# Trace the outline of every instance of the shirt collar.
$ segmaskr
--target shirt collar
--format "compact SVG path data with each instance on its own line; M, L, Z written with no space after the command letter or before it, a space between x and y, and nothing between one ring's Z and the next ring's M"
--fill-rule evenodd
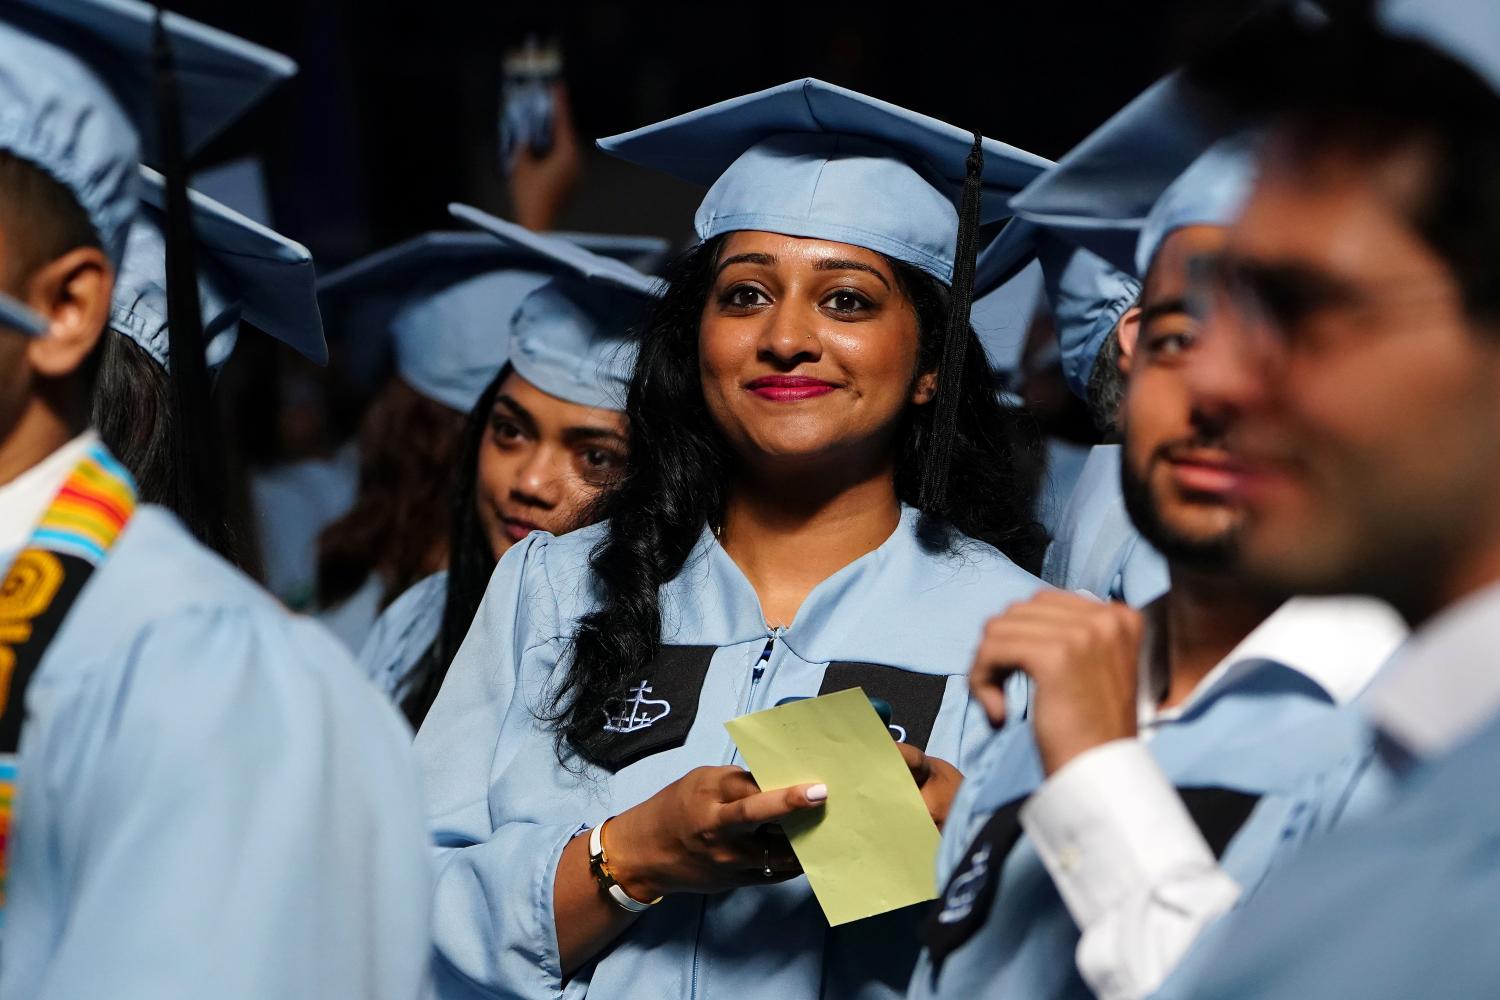
M1416 757L1428 759L1444 755L1468 739L1500 712L1500 669L1496 668L1496 650L1500 650L1500 583L1495 583L1450 606L1419 629L1364 699L1365 710L1377 728Z
M1288 600L1262 622L1205 676L1185 701L1166 710L1156 709L1166 663L1164 644L1158 642L1161 604L1153 605L1147 642L1143 646L1142 685L1138 716L1143 727L1173 721L1270 661L1295 671L1317 684L1334 704L1344 704L1360 693L1404 639L1408 630L1395 611L1381 601L1363 597L1299 597Z
M27 543L36 524L74 467L98 440L96 432L89 430L75 437L14 479L0 487L0 557L6 562Z

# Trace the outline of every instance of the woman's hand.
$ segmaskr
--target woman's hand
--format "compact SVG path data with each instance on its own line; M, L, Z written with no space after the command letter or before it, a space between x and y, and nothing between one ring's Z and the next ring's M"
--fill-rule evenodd
M921 750L909 744L899 743L898 747L909 768L932 818L939 829L943 828L952 803L962 780L962 774L954 765L942 759L927 755Z
M772 825L797 812L821 807L827 796L826 786L812 784L762 792L748 772L736 766L698 767L641 804L616 816L604 830L605 848L614 877L631 897L643 901L676 892L713 893L741 886L780 882L802 873L784 834Z

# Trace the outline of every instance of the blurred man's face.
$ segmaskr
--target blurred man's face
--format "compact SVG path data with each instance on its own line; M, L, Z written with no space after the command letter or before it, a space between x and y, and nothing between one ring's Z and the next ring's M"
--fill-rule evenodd
M1468 589L1453 578L1477 546L1500 542L1500 333L1477 329L1463 312L1455 277L1408 221L1431 166L1422 148L1375 160L1348 152L1290 158L1284 135L1270 146L1259 184L1240 222L1234 227L1214 280L1199 360L1190 373L1194 404L1217 421L1242 468L1233 491L1247 515L1241 536L1243 566L1256 581L1286 590L1373 593L1420 617Z
M1233 457L1225 449L1220 427L1203 412L1193 407L1186 375L1198 356L1198 325L1190 309L1190 277L1203 261L1212 259L1223 246L1228 232L1222 227L1194 226L1176 230L1164 241L1151 266L1142 290L1140 327L1134 346L1128 353L1129 377L1120 415L1123 434L1122 488L1129 513L1142 534L1172 562L1203 570L1220 570L1231 562L1241 515L1233 501L1239 473Z

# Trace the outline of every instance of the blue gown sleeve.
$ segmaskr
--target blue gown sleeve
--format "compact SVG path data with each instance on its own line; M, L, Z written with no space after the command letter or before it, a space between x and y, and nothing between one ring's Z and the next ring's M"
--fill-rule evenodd
M411 1000L423 991L428 969L430 867L421 824L418 780L404 724L366 683L330 637L277 609L207 608L187 610L152 625L127 651L122 683L81 701L66 738L98 741L81 773L49 775L50 792L64 802L59 810L67 918L36 1000L77 1000L188 997L246 1000L346 997Z
M491 580L475 620L418 735L416 746L422 770L437 864L434 922L437 974L445 996L556 998L564 993L553 906L555 871L564 847L582 826L578 821L504 812L505 804L490 802L491 777L517 743L551 739L533 714L564 648L558 601L548 576L545 557L550 536L535 534L506 553Z
M357 664L375 686L399 705L408 693L413 669L424 656L437 638L441 627L447 590L447 572L440 572L419 581L393 601L377 619L357 657Z

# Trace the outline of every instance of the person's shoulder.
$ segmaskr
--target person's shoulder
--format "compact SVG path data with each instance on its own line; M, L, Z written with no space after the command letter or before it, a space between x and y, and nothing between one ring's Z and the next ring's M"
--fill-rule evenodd
M88 691L135 705L150 702L152 723L131 731L191 729L189 717L236 716L237 726L289 732L288 725L311 733L319 727L379 734L388 743L399 746L401 723L357 670L346 651L316 622L287 610L249 578L195 540L174 516L158 507L139 507L101 568L85 588L49 655L46 669L55 682L66 683L69 675L89 675Z
M593 603L596 587L592 564L593 555L608 536L608 522L598 522L561 535L555 535L537 530L507 551L501 559L501 569L512 567L523 576L525 590L534 592L545 588L564 606Z
M233 608L278 617L290 617L284 606L244 573L199 542L171 512L151 504L138 507L106 560L100 578L129 591L139 612L148 616L186 607L213 608Z
M99 571L84 590L75 611L87 624L94 645L130 642L136 636L205 628L205 623L217 622L269 650L300 653L286 658L287 663L313 666L335 677L357 676L343 648L314 621L289 610L253 580L196 539L174 515L157 506L143 505L137 509Z
M947 581L948 586L958 589L985 588L996 598L1008 601L1024 599L1048 586L1039 577L1024 569L993 544L956 532L951 533L946 545L940 548L923 548L923 553L933 564L936 570L931 577L934 581Z
M421 579L397 596L380 616L382 620L388 619L402 621L418 616L435 607L440 609L446 597L449 574L447 570L441 570Z
M410 671L432 645L440 632L447 598L448 571L439 571L415 583L395 599L378 617L357 658L358 665L364 674L390 697L396 698Z

